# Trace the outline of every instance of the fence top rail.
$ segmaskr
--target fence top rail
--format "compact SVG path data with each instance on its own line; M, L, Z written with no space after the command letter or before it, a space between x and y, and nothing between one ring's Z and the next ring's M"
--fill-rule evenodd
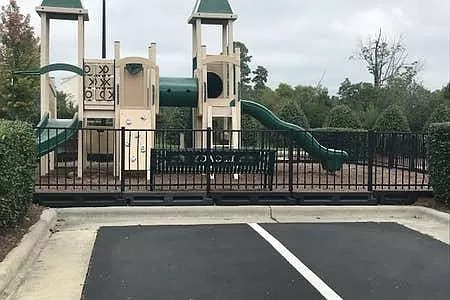
M397 131L372 131L373 133L378 134L383 134L381 135L388 134L393 134L410 135L421 135L425 136L429 134L428 133L422 132L415 132Z
M209 132L214 133L271 133L289 134L293 131L288 130L250 129L233 130L225 129L139 129L117 128L104 127L100 126L94 127L80 127L76 128L58 127L40 127L34 126L33 128L36 130L46 131L50 130L83 131L96 131L119 132L123 130L127 132L141 132L164 133L205 133ZM428 136L428 133L404 132L383 132L369 131L337 130L333 131L325 130L316 130L304 130L304 132L309 133L313 135L318 134L351 134L360 136L363 135L372 134L376 136L387 136L392 135L407 136L424 137Z

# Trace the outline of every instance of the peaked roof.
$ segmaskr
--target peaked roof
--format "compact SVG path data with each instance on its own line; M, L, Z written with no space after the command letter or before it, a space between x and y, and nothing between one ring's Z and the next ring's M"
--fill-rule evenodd
M83 15L85 20L89 21L88 12L83 6L81 0L43 0L41 5L36 8L36 10L39 14L46 13L50 19L77 20L79 15Z
M196 7L196 11L193 12L202 13L210 13L229 14L233 14L233 12L228 0L201 0L196 2L199 4Z
M220 24L228 20L236 20L238 16L234 15L234 14L230 4L229 4L228 0L197 0L195 4L194 9L190 18L189 19L189 23L193 23L194 19L202 19L202 23L207 24Z
M80 0L43 0L41 6L46 7L53 7L70 8L74 8L83 9L83 6Z

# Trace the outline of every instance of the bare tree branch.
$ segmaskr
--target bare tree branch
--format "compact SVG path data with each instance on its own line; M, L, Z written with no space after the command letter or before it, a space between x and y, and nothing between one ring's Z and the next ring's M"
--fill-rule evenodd
M420 70L420 63L417 61L408 62L408 52L404 44L403 37L389 39L386 35L384 35L381 28L376 35L368 38L366 42L360 42L359 50L357 54L352 56L351 59L357 59L364 62L369 72L373 77L374 87L379 88L387 84L391 81L398 77L408 78L411 80L415 77Z

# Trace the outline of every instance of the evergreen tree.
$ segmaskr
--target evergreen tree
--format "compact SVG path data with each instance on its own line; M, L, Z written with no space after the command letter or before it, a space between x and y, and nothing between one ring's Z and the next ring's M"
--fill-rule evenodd
M299 103L295 101L291 100L283 104L278 113L279 117L284 121L297 125L305 129L309 129L310 127L308 119L302 109Z
M11 0L8 5L2 7L0 15L1 22L0 29L0 117L4 118L21 120L31 122L38 122L39 115L36 103L38 103L40 77L15 77L12 72L17 71L39 69L40 61L39 42L30 23L30 15L25 16L20 13L20 8L15 0Z
M241 66L240 64L241 72L241 79L242 89L251 89L250 85L251 81L251 70L249 65L251 61L252 57L252 56L249 55L249 51L245 44L241 42L237 41L235 42L234 43L234 48L240 48L240 56Z
M262 66L258 66L256 70L252 72L254 75L252 81L254 84L254 89L258 91L266 88L266 84L268 80L268 73L267 69Z
M327 119L323 127L328 128L338 128L357 129L361 128L361 124L358 118L354 114L350 108L346 105L338 105L331 110Z
M400 106L396 105L391 105L383 112L377 120L373 130L380 132L389 132L394 131L405 132L409 132L410 128L407 119Z

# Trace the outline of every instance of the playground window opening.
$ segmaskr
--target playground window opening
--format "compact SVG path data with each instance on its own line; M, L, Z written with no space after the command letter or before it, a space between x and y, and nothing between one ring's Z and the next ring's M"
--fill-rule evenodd
M207 54L212 55L219 55L223 54L223 50L224 44L223 46L222 30L222 26L213 25L209 25L203 24L203 32L204 36L203 40L203 44L207 45Z

